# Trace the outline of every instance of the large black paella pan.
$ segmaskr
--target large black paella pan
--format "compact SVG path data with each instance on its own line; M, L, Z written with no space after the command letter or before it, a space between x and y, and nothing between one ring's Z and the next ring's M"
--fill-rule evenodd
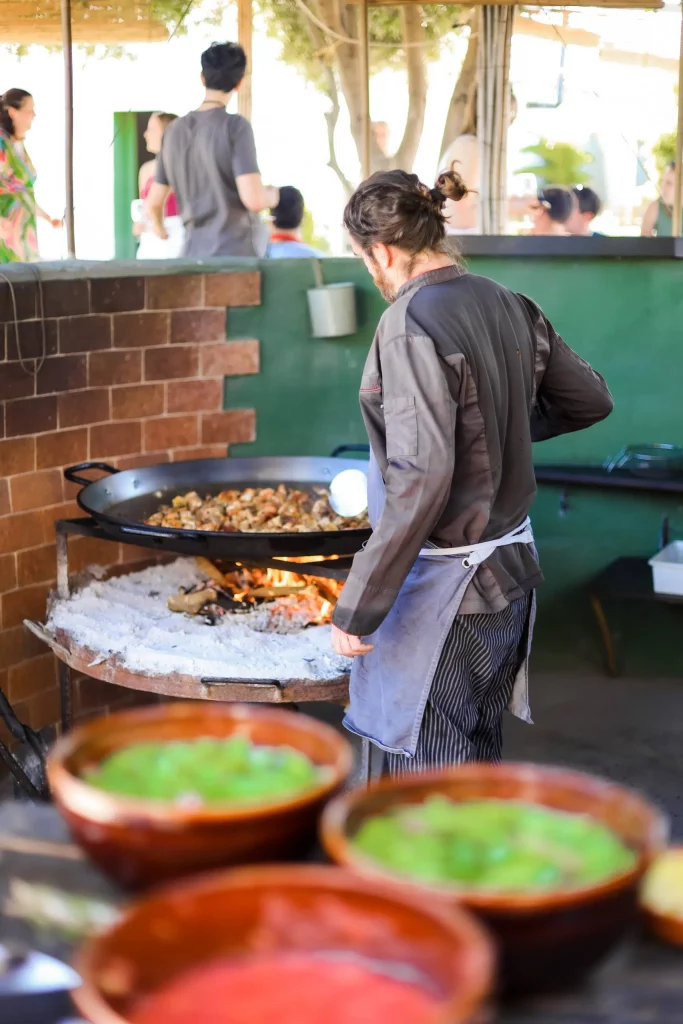
M286 485L309 491L318 486L328 487L334 477L345 469L366 467L364 462L336 457L288 456L192 460L119 471L104 463L84 463L64 470L65 479L83 486L77 497L78 505L110 536L123 542L161 548L180 553L232 560L262 559L311 555L349 555L358 551L371 532L365 529L295 533L269 533L211 532L146 525L144 521L165 504L170 504L174 497L195 490L201 495L215 495L223 490ZM108 474L93 482L81 475L91 469Z

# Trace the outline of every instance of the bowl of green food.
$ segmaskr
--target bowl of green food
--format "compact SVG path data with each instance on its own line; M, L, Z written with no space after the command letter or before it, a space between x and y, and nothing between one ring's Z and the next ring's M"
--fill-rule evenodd
M489 926L499 942L502 988L514 991L553 989L574 981L601 960L636 919L639 881L653 858L666 844L669 826L665 816L642 795L609 781L566 769L522 764L468 764L444 773L408 776L342 795L327 806L321 824L323 844L334 861L363 873L419 887L435 898L465 904Z
M332 728L305 715L267 707L185 701L126 711L81 725L57 742L48 761L48 778L55 802L81 846L101 869L126 887L141 887L210 868L274 860L289 860L305 854L315 842L316 826L324 803L343 785L352 767L352 752L348 743Z

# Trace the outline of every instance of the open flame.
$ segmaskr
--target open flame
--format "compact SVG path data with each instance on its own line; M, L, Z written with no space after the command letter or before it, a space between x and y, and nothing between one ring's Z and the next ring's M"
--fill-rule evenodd
M308 625L322 624L330 621L337 600L343 587L343 582L286 570L253 568L238 564L237 569L225 573L218 565L202 557L196 561L215 586L235 604L245 609L259 607L272 619L274 629L290 622L292 626L302 628ZM303 564L322 560L317 556L303 556L287 560Z

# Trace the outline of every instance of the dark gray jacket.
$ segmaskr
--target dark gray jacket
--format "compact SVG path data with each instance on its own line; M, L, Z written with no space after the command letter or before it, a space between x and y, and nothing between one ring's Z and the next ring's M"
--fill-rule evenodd
M614 406L604 379L564 343L534 301L454 265L428 273L408 282L382 317L364 368L360 394L361 407L370 443L384 479L387 498L382 516L365 548L357 554L334 614L335 625L353 635L369 635L382 623L419 552L428 541L447 548L501 537L524 521L536 494L531 443L584 428L605 418ZM514 545L498 549L478 571L463 600L460 613L496 612L543 581L532 545Z

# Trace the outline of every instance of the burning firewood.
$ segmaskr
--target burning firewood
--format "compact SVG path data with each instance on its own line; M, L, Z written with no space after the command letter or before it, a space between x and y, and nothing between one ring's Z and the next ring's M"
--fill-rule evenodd
M288 585L279 585L261 586L254 588L249 591L249 596L256 599L274 599L303 593L309 589L307 584L304 582L300 584Z
M212 588L206 588L201 590L188 593L181 592L170 596L167 601L167 605L170 611L179 612L183 612L192 615L197 615L204 605L216 601L218 594L216 590Z
M207 625L216 625L225 614L248 614L257 616L257 620L252 618L253 628L285 632L329 621L343 584L334 580L285 570L244 566L239 563L231 563L221 566L204 557L197 557L195 561L198 568L207 579L169 598L168 605L170 610L202 617ZM304 563L312 559L296 559Z
M221 570L210 560L202 556L198 556L194 559L198 569L206 575L210 579L217 583L222 587L225 587L229 584L227 578Z
M341 588L340 584L336 584L338 590L331 589L336 585L333 581L324 579L317 577L304 576L305 580L316 589L320 596L334 607L336 605Z

